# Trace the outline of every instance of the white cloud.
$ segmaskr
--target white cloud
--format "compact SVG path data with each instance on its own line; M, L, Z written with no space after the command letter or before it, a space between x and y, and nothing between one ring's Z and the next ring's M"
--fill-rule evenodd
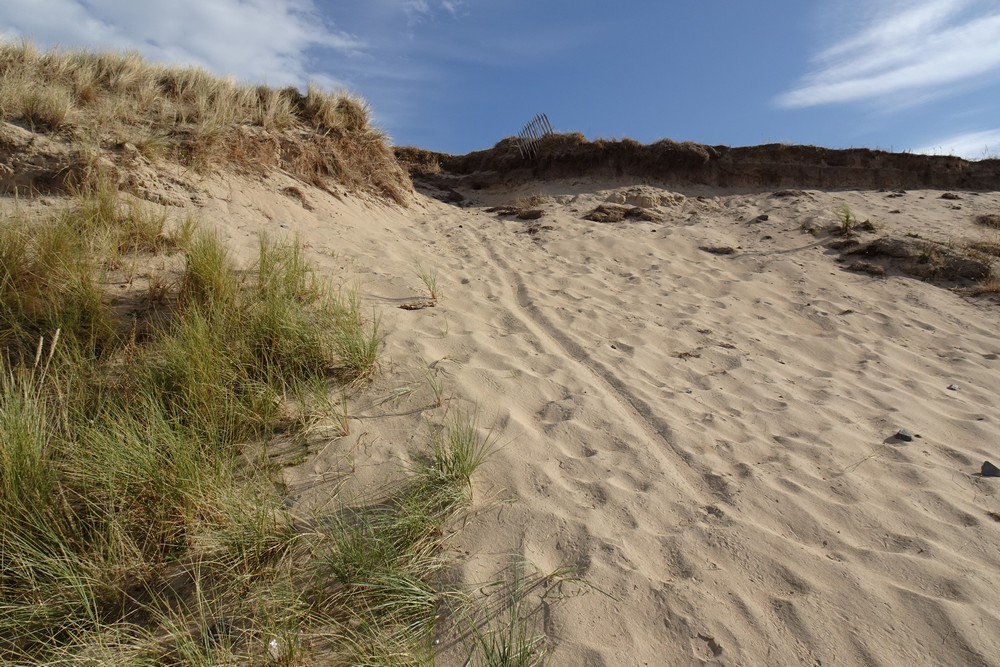
M330 49L349 56L365 48L363 42L324 23L312 0L172 0L168 2L137 2L133 0L39 0L0 3L0 25L6 26L8 36L28 38L43 47L137 50L155 62L199 65L218 73L256 82L265 81L272 85L300 85L310 79L333 85L337 82L310 67L309 50Z
M402 8L409 14L428 14L430 11L430 6L426 0L402 0Z
M990 130L966 133L947 137L931 142L925 146L915 149L914 153L934 155L954 155L970 159L979 159L1000 156L1000 128Z
M433 2L429 0L367 0L372 4L390 12L402 10L412 24L418 24L428 19L433 19L435 14L445 11L454 16L463 4L464 0L438 0Z
M994 80L1000 70L1000 12L995 3L976 0L849 0L857 11L874 8L868 26L855 35L846 36L814 57L812 71L796 86L778 97L776 102L783 107L798 108L845 102L873 101L898 105L901 99L926 99L949 87Z

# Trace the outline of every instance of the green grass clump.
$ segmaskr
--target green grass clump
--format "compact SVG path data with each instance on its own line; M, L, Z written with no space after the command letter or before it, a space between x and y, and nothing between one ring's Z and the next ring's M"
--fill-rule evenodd
M187 252L188 267L180 286L180 318L147 357L148 382L162 390L168 413L206 439L222 442L260 436L281 414L282 396L306 393L314 380L328 375L351 381L371 376L377 366L379 338L377 325L362 318L357 297L334 295L316 280L297 248L261 240L257 265L243 274L235 269L217 238L205 233L194 238ZM225 432L217 432L221 423Z
M9 362L23 362L33 356L37 342L42 337L61 330L65 342L97 354L107 346L113 336L114 328L109 311L102 299L103 269L95 260L88 246L71 228L66 219L38 229L26 219L14 217L5 220L0 229L0 353Z
M441 295L441 291L439 285L437 270L429 269L417 264L416 270L416 274L425 287L431 300L437 302Z
M843 204L834 211L838 221L837 232L839 236L847 236L853 233L859 223L854 213L847 204Z
M38 340L59 330L64 344L86 355L101 356L114 349L119 335L113 315L103 295L108 272L123 267L126 255L169 251L178 245L178 240L165 232L166 217L136 203L124 204L114 189L106 182L97 182L93 186L75 191L72 203L41 224L22 213L7 214L0 221L0 355L9 363L21 362L33 355Z
M433 461L379 504L341 514L335 522L336 529L327 539L322 558L317 559L316 582L329 582L314 593L331 612L329 633L337 639L345 664L382 665L391 656L390 664L421 665L430 663L432 637L437 627L442 606L459 598L434 588L448 562L439 555L444 541L443 527L470 502L470 476L483 459L470 460L470 451L487 452L489 438L482 436L473 419L455 419L437 440ZM461 461L443 470L440 463Z
M472 647L466 664L470 667L540 667L546 663L545 636L539 629L539 606L532 607L528 602L528 597L541 582L527 575L525 563L514 559L502 574L500 580L490 587L493 592L479 612L482 619L473 624Z
M475 416L461 415L451 419L447 426L439 431L434 439L434 458L431 471L448 482L447 487L471 491L471 476L493 452L493 442L489 433L485 438L480 435L480 427Z

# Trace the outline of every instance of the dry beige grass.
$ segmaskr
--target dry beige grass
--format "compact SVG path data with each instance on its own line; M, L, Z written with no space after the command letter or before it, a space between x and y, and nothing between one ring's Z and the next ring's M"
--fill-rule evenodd
M970 291L974 295L989 295L1000 294L1000 281L996 280L992 280L976 286Z
M983 214L975 217L975 222L980 225L995 228L1000 228L1000 214Z
M995 257L1000 257L1000 241L984 241L971 242L967 245L970 250Z
M407 199L411 183L396 162L384 133L371 125L369 109L362 99L344 92L327 93L310 84L304 94L294 88L279 89L238 83L197 68L166 67L147 63L136 53L103 53L80 51L38 51L31 43L0 43L0 119L102 151L131 143L149 160L169 159L204 171L223 166L246 170L281 168L308 182L322 185L329 178L351 189L369 190L401 203Z

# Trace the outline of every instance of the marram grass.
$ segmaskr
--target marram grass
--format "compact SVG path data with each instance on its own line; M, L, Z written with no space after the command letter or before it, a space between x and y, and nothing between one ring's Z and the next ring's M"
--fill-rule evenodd
M267 442L271 432L309 423L307 415L288 421L288 402L320 405L335 386L369 377L377 369L379 332L354 295L330 291L305 262L297 246L262 240L255 264L237 268L216 237L187 223L178 232L165 231L163 221L146 211L123 207L111 191L78 192L68 207L41 221L15 216L0 220L0 277L5 335L0 344L0 661L6 664L125 665L260 664L429 665L442 606L462 599L441 588L446 527L471 500L471 478L491 448L473 419L454 419L432 444L429 463L365 509L339 512L337 518L297 516L286 506L273 468L248 445ZM109 259L175 250L184 253L184 268L170 302L141 341L130 335L104 297L104 269Z
M134 52L102 52L71 50L40 51L29 42L0 41L0 120L66 140L82 154L109 155L129 144L150 161L169 160L204 172L223 167L254 171L277 167L306 181L325 187L327 181L338 182L349 189L371 191L398 203L407 201L412 185L392 154L386 135L372 124L370 111L363 99L343 91L325 91L310 83L303 92L293 87L279 89L237 82L194 67L168 67L150 63ZM92 164L87 164L84 173L101 172Z

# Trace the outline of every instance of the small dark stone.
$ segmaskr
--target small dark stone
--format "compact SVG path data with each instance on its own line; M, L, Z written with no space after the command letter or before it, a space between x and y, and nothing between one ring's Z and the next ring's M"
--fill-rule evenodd
M749 221L751 223L757 223L764 222L769 220L769 214L761 214Z
M718 255L731 255L736 253L736 249L728 246L700 246L699 249L705 252Z
M944 192L940 197L940 199L949 200L959 200L962 198L958 194L950 192Z
M982 466L981 472L982 476L987 477L1000 477L1000 468L988 461L985 461Z
M947 388L952 391L958 391L959 389L958 385L956 384L950 384Z
M913 433L906 429L900 429L896 434L896 438L902 441L907 442L911 442L914 438Z

